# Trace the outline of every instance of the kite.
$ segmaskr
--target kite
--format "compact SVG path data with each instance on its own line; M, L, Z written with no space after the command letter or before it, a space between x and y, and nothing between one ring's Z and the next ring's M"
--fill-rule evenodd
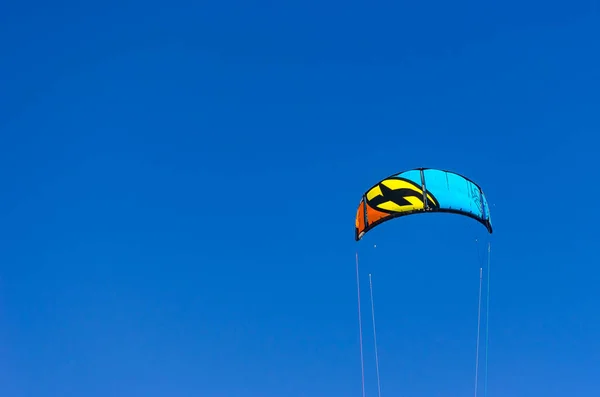
M396 218L421 213L453 213L473 218L484 226L491 235L493 230L488 202L480 186L466 177L450 171L430 168L416 168L392 175L380 181L364 193L357 210L355 221L355 241L361 240L367 232L381 224ZM361 365L362 396L365 397L365 387L362 324L361 313L358 250L356 256L356 267ZM488 244L486 326L485 343L485 374L484 395L487 396L488 339L490 267L491 243ZM479 268L479 296L476 361L475 368L475 396L477 397L478 381L482 282L483 268ZM380 396L379 364L378 360L371 273L369 279L377 380L378 391Z
M429 168L417 168L392 175L380 181L364 193L358 208L355 221L355 240L359 241L366 233L384 222L403 216L420 213L437 212L458 214L470 217L484 225L490 234L493 230L488 203L482 190L476 183L459 174L444 170Z

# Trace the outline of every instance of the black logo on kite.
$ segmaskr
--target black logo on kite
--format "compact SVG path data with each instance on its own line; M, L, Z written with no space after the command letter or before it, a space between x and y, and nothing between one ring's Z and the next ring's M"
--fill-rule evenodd
M382 181L366 193L367 203L372 207L380 211L387 213L398 213L425 209L424 194L421 186L412 181L398 177L392 177ZM438 208L438 202L428 191L427 196L427 208Z
M477 208L482 215L484 213L483 202L483 201L480 190L475 184L471 183L470 184L470 197L473 203Z

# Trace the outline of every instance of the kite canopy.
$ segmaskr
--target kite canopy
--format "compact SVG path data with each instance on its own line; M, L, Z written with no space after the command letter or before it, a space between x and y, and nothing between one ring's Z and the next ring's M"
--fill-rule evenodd
M376 184L364 194L358 208L355 223L355 240L359 241L367 232L378 225L395 218L412 214L427 212L438 212L453 213L471 217L485 226L489 233L493 233L488 203L482 190L476 183L461 175L449 171L427 168L417 168L389 176Z

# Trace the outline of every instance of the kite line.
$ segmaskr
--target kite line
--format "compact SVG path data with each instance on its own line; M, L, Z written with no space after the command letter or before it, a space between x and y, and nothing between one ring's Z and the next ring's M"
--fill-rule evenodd
M488 242L488 247L487 270L487 287L486 310L486 314L485 349L485 369L484 392L484 397L487 397L488 373L488 361L489 339L489 314L490 292L490 273L491 251L491 242Z
M360 299L360 292L359 271L359 267L358 252L356 252L356 271L357 283L358 305L359 332L360 353L361 365L361 377L362 393L362 397L365 397L365 386L364 363L363 347L362 324L361 312Z
M475 390L474 395L477 397L478 385L478 378L479 356L480 335L481 313L481 308L482 286L482 268L480 268L479 277L479 290L478 309L477 332L476 353L475 376Z
M374 305L373 294L372 280L372 276L370 273L369 276L370 296L371 304L372 319L375 353L376 371L377 377L378 397L381 397L380 377L379 372L378 350L377 345L376 331L375 322Z

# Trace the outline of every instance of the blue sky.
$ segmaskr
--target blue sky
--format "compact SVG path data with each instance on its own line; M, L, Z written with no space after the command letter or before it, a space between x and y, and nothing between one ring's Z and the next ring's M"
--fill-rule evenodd
M488 396L597 396L600 385L597 375L600 300L595 201L600 99L600 14L594 2L504 2L500 5L448 2L376 4L339 2L142 2L87 3L12 2L1 11L0 118L0 389L5 397L90 396L332 397L361 395L354 256L359 250L363 291L368 293L368 272L373 275L383 396L455 396L473 393L479 260L476 253L489 239L483 227L469 218L452 215L406 217L379 227L358 244L353 239L354 216L361 194L380 178L402 170L424 166L455 170L479 182L488 196L493 217ZM367 396L376 396L368 295L363 294Z

